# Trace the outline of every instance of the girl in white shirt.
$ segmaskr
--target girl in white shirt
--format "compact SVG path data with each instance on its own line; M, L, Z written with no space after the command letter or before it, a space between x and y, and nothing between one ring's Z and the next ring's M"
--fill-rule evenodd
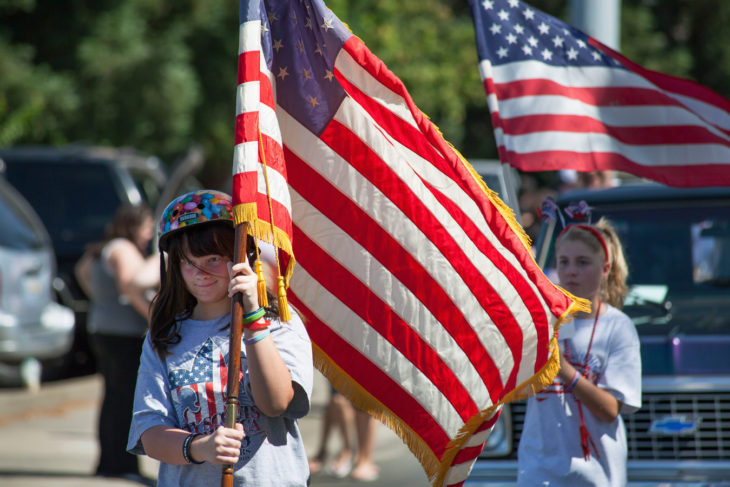
M577 314L575 321L575 332L571 337L559 340L561 351L561 367L552 385L529 400L518 452L518 486L544 485L557 486L626 486L627 441L624 424L620 414L632 413L641 407L641 365L638 334L631 319L619 310L627 291L626 280L628 272L620 241L610 224L603 219L594 225L570 225L558 237L555 245L558 276L561 284L568 292L591 301L591 312Z

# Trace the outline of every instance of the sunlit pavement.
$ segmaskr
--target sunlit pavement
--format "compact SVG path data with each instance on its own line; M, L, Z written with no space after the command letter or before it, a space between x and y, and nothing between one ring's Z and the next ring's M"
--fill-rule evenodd
M43 384L38 393L19 389L0 389L0 484L4 487L40 487L102 485L106 487L129 487L141 484L119 479L106 479L92 476L98 453L95 431L101 396L101 381L98 375ZM381 469L379 479L369 485L400 487L422 487L430 485L421 467L399 438L384 426L379 425L374 459ZM319 445L319 438L324 407L329 394L329 386L322 375L316 372L312 412L299 422L308 452L313 455ZM333 487L360 485L364 483L347 478L339 479L323 474L312 476L311 485ZM145 476L155 479L158 466L156 461L143 457L141 468ZM339 440L335 435L330 443L329 451L333 454L339 449Z

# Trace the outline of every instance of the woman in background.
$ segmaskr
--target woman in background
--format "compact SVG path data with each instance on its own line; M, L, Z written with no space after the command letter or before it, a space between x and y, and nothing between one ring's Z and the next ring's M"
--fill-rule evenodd
M149 244L154 235L154 222L151 210L145 205L120 207L108 226L103 240L90 245L75 268L78 281L90 300L87 328L98 368L104 380L104 395L98 423L98 436L100 447L100 455L96 471L97 476L123 478L145 484L150 482L140 475L138 457L125 451L131 418L137 370L145 334L148 328L149 304L149 291L159 285L159 254L149 255Z

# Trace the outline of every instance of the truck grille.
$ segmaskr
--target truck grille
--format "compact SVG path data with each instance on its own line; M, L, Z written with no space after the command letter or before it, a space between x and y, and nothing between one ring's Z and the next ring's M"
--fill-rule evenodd
M643 407L634 414L624 416L628 438L628 450L629 460L714 460L730 458L730 393L645 393L643 395ZM685 419L681 423L666 421L668 417ZM672 433L672 429L682 431ZM652 433L652 425L656 426Z
M509 458L517 459L517 450L522 433L524 425L527 404L525 400L521 401L517 401L510 403L512 423L512 428L513 440L512 442L513 448L512 452Z

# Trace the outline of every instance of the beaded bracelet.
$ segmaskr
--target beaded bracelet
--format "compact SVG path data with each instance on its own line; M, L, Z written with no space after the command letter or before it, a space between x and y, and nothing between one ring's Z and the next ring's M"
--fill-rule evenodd
M201 435L201 433L190 433L185 439L182 445L182 452L184 459L188 464L192 463L193 464L200 464L205 463L202 461L197 461L193 459L190 455L190 445L196 437Z
M243 318L242 323L244 326L259 320L259 319L265 315L266 310L261 306L259 309L251 313L244 315Z
M256 343L270 335L270 331L267 327L263 332L256 335L251 338L248 339L244 339L244 343L247 345L251 345Z
M581 375L576 368L573 378L569 384L568 384L566 388L568 391L572 391L574 387L575 387L581 376Z

